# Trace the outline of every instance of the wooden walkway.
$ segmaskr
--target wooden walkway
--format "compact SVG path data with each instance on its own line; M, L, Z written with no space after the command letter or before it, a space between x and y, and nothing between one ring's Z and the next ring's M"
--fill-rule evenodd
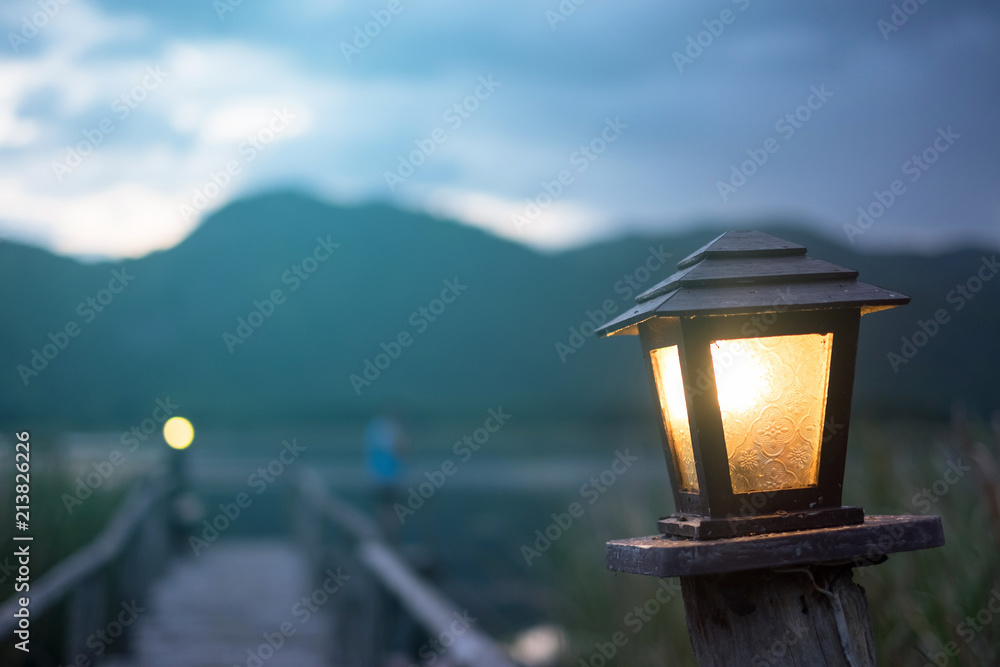
M179 485L171 476L154 472L136 483L113 517L92 541L52 567L32 587L32 618L64 616L51 644L64 654L61 664L96 664L102 667L315 667L330 665L410 664L411 643L426 633L428 640L417 652L429 663L459 667L514 667L503 648L466 618L458 607L418 573L386 541L374 521L344 501L328 493L319 477L306 474L293 483L291 541L221 541L208 545L201 554L173 557L169 539L174 493ZM13 597L0 604L0 636L14 637L20 600ZM58 656L45 654L37 664L56 664ZM318 582L313 580L311 568L325 569ZM317 559L308 566L305 553ZM106 654L107 641L115 655Z
M307 575L305 564L291 543L259 541L218 541L197 557L190 556L174 561L166 574L154 586L149 607L140 615L135 627L133 656L108 658L100 664L115 667L222 667L264 665L268 667L321 667L329 664L326 640L333 626L327 609L321 607L314 613L298 605L304 596L311 595L316 587ZM294 632L284 637L281 630L283 624ZM272 637L270 645L264 635Z

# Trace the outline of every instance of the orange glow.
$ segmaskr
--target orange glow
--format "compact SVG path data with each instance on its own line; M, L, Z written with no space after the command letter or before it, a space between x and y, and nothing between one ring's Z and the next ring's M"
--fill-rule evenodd
M656 385L665 427L668 435L675 467L680 483L680 489L685 492L698 493L699 488L694 457L684 388L677 345L653 350L651 354Z
M733 491L738 493L805 488L817 484L833 334L804 334L796 335L714 341L711 346L720 409L723 423Z

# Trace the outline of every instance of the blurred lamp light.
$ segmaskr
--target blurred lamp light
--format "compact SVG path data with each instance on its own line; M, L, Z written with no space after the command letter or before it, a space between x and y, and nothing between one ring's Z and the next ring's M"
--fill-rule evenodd
M635 298L639 305L599 329L600 335L639 334L661 412L661 432L677 513L658 522L663 534L705 539L863 523L865 514L860 507L842 507L841 501L860 315L908 303L909 297L857 281L858 272L805 256L806 248L759 232L731 232L723 234L679 263L677 273Z
M182 417L173 417L165 423L163 431L164 439L170 447L176 450L183 450L190 446L194 438L194 428L190 421Z

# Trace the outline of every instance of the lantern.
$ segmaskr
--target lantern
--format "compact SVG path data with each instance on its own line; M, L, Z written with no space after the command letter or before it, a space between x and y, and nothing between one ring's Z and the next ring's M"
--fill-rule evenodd
M661 416L660 430L677 512L659 521L661 534L707 539L864 523L861 507L844 507L841 503L860 315L908 303L909 297L857 281L858 272L806 256L806 248L759 232L726 232L679 263L677 273L636 297L637 306L599 329L600 335L639 334Z

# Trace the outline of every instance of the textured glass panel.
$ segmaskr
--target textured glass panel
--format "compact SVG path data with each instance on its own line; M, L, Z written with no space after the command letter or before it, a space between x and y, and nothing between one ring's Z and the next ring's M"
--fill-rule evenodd
M715 341L711 347L732 483L734 493L806 488L817 484L833 334L795 335Z
M679 478L681 491L698 493L699 489L693 451L685 396L677 345L664 348L656 349L651 352L656 385L664 422L672 451L675 469Z

